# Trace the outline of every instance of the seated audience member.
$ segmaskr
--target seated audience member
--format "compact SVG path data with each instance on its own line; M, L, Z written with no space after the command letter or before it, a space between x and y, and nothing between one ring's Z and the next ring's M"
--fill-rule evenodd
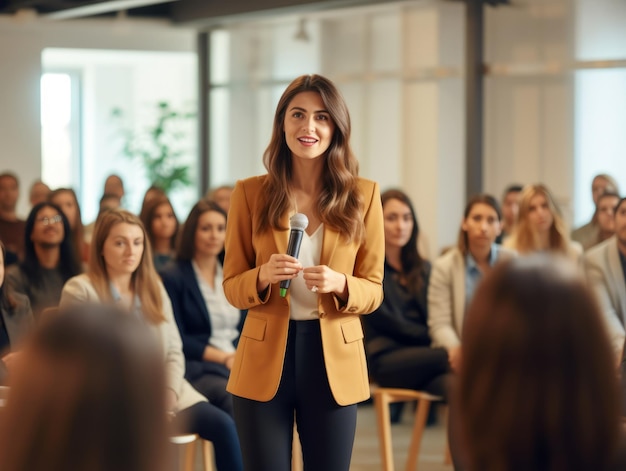
M222 286L223 276L222 267L226 221L226 212L213 201L200 200L192 209L183 226L178 246L177 261L162 273L163 282L172 302L174 314L182 339L186 363L186 377L197 390L207 397L209 401L232 416L233 412L232 395L225 389L233 363L236 346L243 322L243 314L226 300Z
M159 187L155 185L151 185L146 191L143 198L140 213L143 213L146 207L154 198L159 197L165 197L167 196L164 190Z
M24 243L25 221L18 218L16 210L19 194L19 181L16 175L11 172L5 172L0 175L0 239L4 243L7 253L7 259L13 260L16 258L22 259L24 252Z
M621 361L623 348L626 337L626 212L626 198L620 199L614 213L614 221L615 235L604 242L592 248L585 253L585 267L587 278L597 296L616 360Z
M0 468L4 471L166 471L167 419L164 410L166 389L162 356L158 343L146 330L142 322L110 306L85 305L74 309L64 310L42 321L24 347L19 361L12 370L8 398L0 423Z
M501 209L502 213L502 222L501 233L496 239L496 243L500 244L514 231L517 221L519 209L519 202L520 194L523 188L521 185L514 184L507 187L504 192L502 200L502 205Z
M9 365L11 365L16 356L16 347L19 347L22 340L32 327L34 323L34 321L28 298L21 294L13 292L4 281L5 276L4 263L5 250L4 245L0 241L0 384L4 384L6 380Z
M112 194L117 196L121 204L125 195L124 183L120 176L115 174L110 174L106 179L104 185L103 194Z
M589 249L612 237L615 233L615 209L621 197L616 193L610 192L605 192L598 199L596 214L596 218L598 229L598 238L594 244L589 247L585 248L585 250Z
M96 220L102 212L111 209L119 208L121 205L121 201L119 197L114 194L106 193L99 199L99 210L97 215ZM95 221L83 227L84 236L84 240L88 247L91 242L92 236L96 221ZM89 248L87 248L87 252L89 253Z
M594 177L592 181L592 195L594 206L594 213L591 221L573 231L571 235L571 239L581 244L584 250L596 244L598 240L599 232L597 217L598 200L601 195L606 192L611 192L619 194L619 188L617 182L610 175L604 174L599 174Z
M32 209L26 221L25 248L24 260L7 271L7 281L14 291L28 296L34 314L37 319L42 310L58 305L63 287L66 281L82 271L80 261L76 258L72 242L69 221L59 207L51 203L40 203Z
M380 386L424 390L434 395L447 396L444 380L448 371L448 356L445 348L431 348L431 341L428 331L428 317L427 294L430 275L430 263L422 259L417 247L419 228L414 208L408 196L400 190L392 189L381 194L385 233L385 268L383 286L385 295L382 305L373 313L362 318L365 329L366 349L370 375Z
M140 218L144 226L153 251L153 259L156 271L160 271L173 261L175 256L175 243L179 225L176 215L169 199L164 195L158 195L148 201L142 208Z
M115 209L104 212L97 222L91 246L90 260L88 273L70 279L63 288L61 306L84 302L95 302L112 303L143 320L145 324L161 342L167 377L166 404L167 411L176 415L177 426L186 432L199 434L202 438L213 442L218 471L242 471L242 460L234 420L227 414L209 402L184 379L185 366L180 336L173 317L171 303L153 265L151 251L143 225L138 217L123 209Z
M626 469L620 417L619 389L612 354L596 302L571 261L561 256L548 256L544 254L518 258L495 268L478 288L466 316L462 349L463 360L453 399L461 419L460 427L465 459L468 471L616 471Z
M60 188L51 192L47 200L56 205L62 210L69 222L71 231L72 241L74 248L76 257L83 262L87 262L88 258L88 246L84 241L84 228L80 208L76 194L73 189L67 188Z
M43 202L47 201L48 196L51 191L50 187L42 181L38 179L33 182L30 188L29 193L29 200L31 208L37 204Z
M511 257L515 253L494 243L500 231L501 212L496 199L490 195L481 194L472 197L466 206L459 234L457 246L449 250L433 263L428 292L428 317L429 331L434 347L442 347L447 350L450 366L454 371L458 370L460 359L461 334L466 307L472 299L475 290L484 275L491 270L498 261Z
M213 201L219 205L226 213L228 213L230 202L231 195L234 188L232 185L225 185L210 189L205 196L206 199Z
M520 196L520 204L517 225L514 232L504 245L515 250L521 255L526 255L536 252L555 252L566 256L576 263L580 262L582 254L582 248L580 244L569 239L563 219L553 197L546 186L542 184L534 184L525 186Z

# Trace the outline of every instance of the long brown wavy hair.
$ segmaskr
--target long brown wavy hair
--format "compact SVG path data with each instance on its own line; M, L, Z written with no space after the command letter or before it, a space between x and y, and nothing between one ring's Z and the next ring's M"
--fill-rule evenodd
M540 249L538 239L538 235L532 226L529 219L530 209L530 201L537 195L543 195L547 203L553 218L553 223L550 229L550 249L565 254L568 249L569 238L567 230L559 209L553 197L547 187L542 184L532 184L525 186L520 196L518 219L517 225L512 237L512 243L514 248L521 254L535 251Z
M280 218L292 208L292 198L291 183L293 169L291 151L287 145L284 133L284 120L288 106L294 97L300 93L313 91L319 94L335 126L333 138L324 158L323 189L317 207L317 211L322 222L340 232L347 240L361 242L364 235L362 196L358 188L358 163L350 147L351 123L347 106L337 87L328 79L318 75L304 75L295 79L287 88L279 100L274 118L272 136L269 144L263 155L263 162L268 172L263 191L264 198L260 203L259 220L256 232L263 232L269 228L285 230L280 224Z
M620 411L619 390L614 357L602 318L602 314L593 293L576 271L574 264L560 255L534 254L505 262L494 268L479 285L467 312L463 331L462 364L453 397L460 419L461 440L467 460L467 469L485 471L579 471L617 469L609 466L617 448L620 435Z
M152 253L145 229L140 219L135 215L123 209L110 209L102 214L97 220L92 240L88 275L97 293L101 300L112 300L109 283L109 279L104 258L102 254L104 244L114 226L121 223L125 223L138 226L142 231L144 239L144 249L140 263L131 278L134 292L141 302L142 312L148 321L154 324L158 324L165 321L158 275L154 267Z

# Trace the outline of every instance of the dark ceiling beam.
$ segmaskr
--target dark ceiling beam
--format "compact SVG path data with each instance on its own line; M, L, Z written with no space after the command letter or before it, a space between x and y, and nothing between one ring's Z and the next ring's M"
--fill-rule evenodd
M213 0L182 0L172 5L172 20L176 22L209 27L218 25L225 22L239 20L266 15L300 13L349 7L379 4L384 2L380 0L243 0L235 1Z

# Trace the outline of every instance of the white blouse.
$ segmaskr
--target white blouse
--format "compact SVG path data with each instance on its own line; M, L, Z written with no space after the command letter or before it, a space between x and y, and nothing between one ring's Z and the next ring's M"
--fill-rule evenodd
M307 288L302 273L299 273L297 277L291 280L289 291L290 299L290 319L295 320L313 320L319 318L318 305L318 294L311 291ZM303 267L309 267L319 265L320 261L324 230L322 223L310 237L304 230L301 246L298 258Z

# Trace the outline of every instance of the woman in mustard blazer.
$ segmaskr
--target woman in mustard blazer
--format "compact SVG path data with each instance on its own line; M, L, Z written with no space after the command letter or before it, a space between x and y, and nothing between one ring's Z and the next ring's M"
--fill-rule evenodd
M227 388L234 396L234 410L246 471L289 471L294 417L302 444L305 468L314 471L348 471L356 424L356 404L370 397L360 315L374 311L381 304L384 257L384 235L381 203L378 184L358 178L358 164L350 148L350 119L346 104L334 84L319 75L300 76L290 84L280 99L274 119L272 139L262 158L269 174L238 181L232 195L226 237L223 287L227 298L236 308L248 310ZM290 217L296 213L306 214L308 221L298 259L287 255ZM280 295L279 282L291 279L285 298Z

